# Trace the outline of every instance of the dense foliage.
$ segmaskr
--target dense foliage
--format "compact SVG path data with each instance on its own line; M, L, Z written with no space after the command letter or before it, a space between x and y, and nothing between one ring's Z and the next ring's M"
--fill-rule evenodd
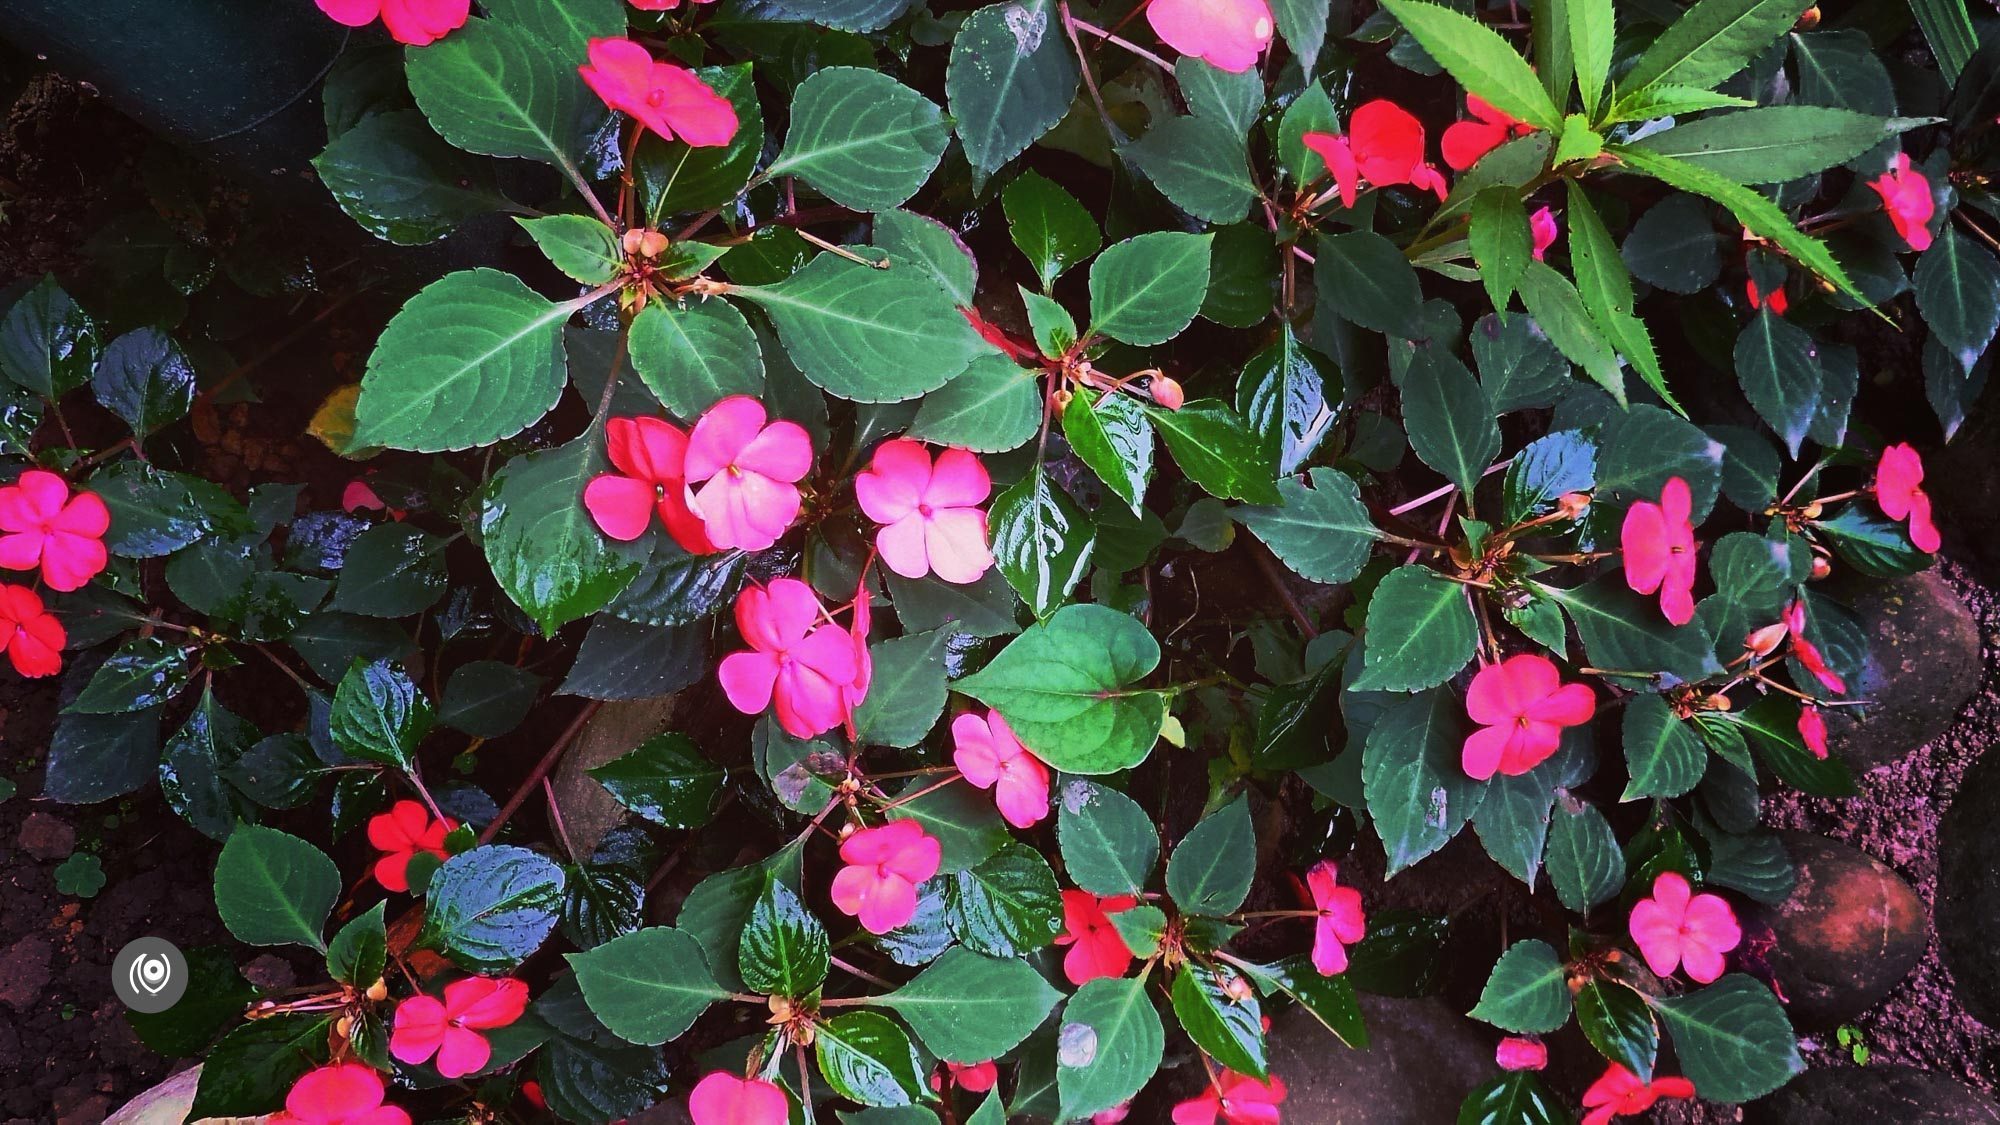
M1311 0L1155 0L1149 8L1017 0L951 13L902 0L484 0L319 0L329 16L408 46L355 42L325 83L324 187L368 233L410 247L500 211L548 266L434 276L381 328L357 385L328 389L313 431L358 468L339 505L279 482L239 495L175 466L172 441L200 390L186 340L147 326L113 337L52 278L15 287L3 303L0 560L5 653L22 676L65 675L46 794L91 803L150 787L220 848L215 903L236 939L324 953L322 986L265 997L218 957L181 1008L133 1021L162 1050L207 1050L195 1114L407 1122L403 1104L601 1123L685 1097L697 1122L1116 1120L1186 1036L1208 1076L1174 1121L1271 1121L1287 1094L1268 1064L1266 1011L1298 1004L1346 1048L1369 1044L1355 990L1419 992L1449 919L1368 908L1354 871L1410 880L1467 828L1542 923L1499 949L1473 1016L1506 1035L1464 1121L1566 1122L1575 1095L1544 1084L1545 1037L1576 1020L1602 1075L1579 1099L1593 1122L1677 1097L1748 1101L1801 1069L1794 1033L1735 912L1792 890L1790 863L1757 821L1760 783L1837 796L1851 785L1826 736L1865 655L1855 618L1815 581L1921 570L1941 546L1916 451L1851 412L1865 380L1925 395L1948 437L1981 389L2000 313L1999 207L1987 192L2000 63L1934 4L1920 12L1936 65L1885 63L1910 14L1862 4L1841 27L1792 0L1331 5ZM546 777L602 708L677 692L718 698L590 772L638 820L576 848L554 802L537 830ZM299 695L296 729L263 730L224 701L275 683ZM130 426L129 441L77 449L63 414L91 400ZM1921 345L1921 364L1880 371L1865 348L1888 324ZM723 859L670 911L655 891L696 850ZM474 751L514 736L523 769L484 769ZM1286 822L1321 826L1309 850L1275 846Z

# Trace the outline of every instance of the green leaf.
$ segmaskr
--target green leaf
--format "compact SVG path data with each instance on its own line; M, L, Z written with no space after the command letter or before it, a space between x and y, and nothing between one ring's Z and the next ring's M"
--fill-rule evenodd
M1163 696L1131 686L1153 671L1161 657L1158 644L1144 625L1126 614L1099 605L1071 605L1026 630L978 672L957 681L956 689L1001 712L1023 744L1050 766L1069 773L1098 774L1115 772L1137 764L1149 754L1167 714Z
M1063 909L1060 890L1049 864L1033 849L1010 841L978 863L954 873L946 887L945 918L949 932L968 948L991 957L1019 957L1050 944L1063 930Z
M786 885L775 879L768 879L763 891L754 904L744 929L738 956L739 975L748 989L755 993L798 999L809 997L822 985L830 968L828 936L823 926Z
M1551 822L1546 865L1551 881L1563 906L1582 914L1617 895L1626 879L1626 860L1608 823L1593 805L1566 799L1558 801Z
M562 870L550 860L526 849L509 845L484 845L453 856L437 869L427 889L420 942L439 951L468 973L497 974L511 971L540 947L558 922L565 880ZM591 952L601 955L610 945Z
M709 823L715 798L725 778L725 771L704 758L691 739L678 732L666 732L648 739L630 752L587 771L622 805L651 822L670 829L691 830Z
M1278 482L1279 503L1274 506L1245 506L1232 510L1232 516L1255 534L1291 570L1310 581L1334 585L1350 582L1359 574L1380 534L1372 524L1352 478L1332 468L1313 468L1302 478L1288 478Z
M975 173L974 188L1062 121L1076 95L1081 75L1051 0L1019 0L983 7L966 18L954 37L944 86L954 126Z
M1065 355L1077 341L1079 334L1074 319L1065 307L1053 299L1022 287L1019 291L1027 313L1030 329L1038 349L1046 358L1059 358Z
M1522 274L1519 291L1525 306L1537 325L1568 359L1579 366L1622 405L1626 400L1623 374L1614 349L1586 308L1582 295L1572 283L1544 263L1530 261Z
M1098 394L1082 388L1072 396L1062 415L1063 433L1078 458L1136 514L1140 511L1154 468L1154 428L1147 415L1134 398L1118 393Z
M939 445L957 446L979 453L997 453L1017 448L1036 435L1041 413L1041 400L1036 374L997 354L977 356L963 373L924 397L905 436Z
M879 31L908 9L908 0L770 0L762 6L770 18L809 23L839 30L864 33Z
M1216 399L1204 399L1186 403L1177 411L1149 405L1145 414L1160 433L1180 469L1201 488L1217 497L1270 505L1280 500L1275 485L1276 468L1267 458L1265 444L1228 405Z
M711 1003L728 995L710 975L701 945L687 931L668 927L649 927L619 937L587 951L565 955L592 1015L614 1034L629 1042L652 1045L679 1038Z
M1734 972L1704 988L1681 996L1658 999L1654 1005L1674 1044L1683 1071L1707 1099L1728 1102L1747 1102L1772 1092L1804 1069L1794 1033L1783 1009L1767 987L1749 976Z
M989 534L997 567L1038 618L1046 616L1067 600L1089 565L1097 531L1086 513L1038 467L999 495L989 509Z
M624 7L615 0L569 0L559 5L547 5L534 0L493 0L483 6L489 15L531 32L547 43L569 55L584 57L590 39L623 37L627 29Z
M252 530L246 511L224 489L198 477L160 470L147 463L127 459L95 473L89 487L103 499L112 517L105 541L109 553L126 558L152 558L167 555L208 535L239 533Z
M1919 256L1913 279L1915 300L1926 325L1964 371L1970 373L2000 328L2000 262L1990 250L1971 241L1948 222L1939 237Z
M930 1051L949 1061L970 1064L1000 1057L1017 1046L1044 1021L1062 996L1023 960L989 957L953 946L906 984L880 997L877 1003L892 1009L906 1021Z
M1316 289L1323 299L1338 300L1339 315L1367 329L1410 340L1424 339L1429 334L1422 319L1423 300L1419 278L1402 251L1386 238L1369 230L1359 230L1321 238L1314 267Z
M897 616L906 629L930 630L949 627L952 632L983 638L1009 635L1020 631L1016 613L1020 600L1003 574L991 569L973 583L961 584L905 579L891 572L886 577Z
M1218 978L1233 976L1233 971L1209 969L1190 962L1182 964L1172 983L1170 991L1171 1004L1184 1030L1198 1047L1227 1069L1263 1080L1268 1076L1261 1006L1253 996L1239 1001L1226 994Z
M945 660L950 634L946 630L924 633L913 633L869 645L874 669L867 696L853 714L855 745L910 747L920 744L942 714L947 697Z
M1324 159L1304 146L1302 137L1311 132L1340 133L1342 129L1339 113L1324 89L1317 82L1308 85L1285 109L1279 123L1277 152L1281 167L1295 186L1310 184L1328 173ZM1304 4L1308 0L1293 0Z
M1685 420L1661 408L1637 404L1605 421L1598 435L1598 502L1625 506L1638 499L1656 500L1670 478L1681 476L1690 486L1693 515L1698 520L1704 518L1712 507L1720 487L1725 446Z
M1573 54L1575 72L1585 113L1594 119L1605 97L1616 37L1615 11L1612 0L1565 0L1568 28L1553 30L1552 35L1566 35ZM1562 93L1553 91L1551 97L1562 98Z
M611 468L602 451L602 429L593 426L580 438L554 449L528 453L507 463L496 473L480 499L479 522L485 556L501 589L548 633L605 607L637 577L645 563L644 544L621 544L602 534L581 503L588 481Z
M411 93L435 130L456 148L482 155L531 159L570 168L582 146L583 86L575 70L576 63L530 30L497 20L473 19L427 48L406 50L406 71Z
M237 1025L209 1053L191 1106L186 1113L189 1120L265 1114L281 1104L294 1082L327 1058L332 1015L312 1013L279 1013L268 1018Z
M266 946L297 944L325 951L324 924L341 892L341 876L334 862L310 842L274 829L248 824L239 826L225 843L217 862L214 889L217 911L233 936L247 944Z
M1159 836L1149 815L1130 797L1115 789L1078 778L1066 779L1058 793L1058 834L1060 850L1067 875L1077 886L1099 896L1134 895L1144 891L1159 857Z
M692 420L722 399L734 395L761 396L764 388L764 362L757 339L742 313L726 300L710 299L684 305L669 301L652 301L633 321L629 341L632 368L672 414Z
M933 391L961 373L985 347L937 281L908 266L877 269L823 253L788 278L773 284L739 287L735 293L763 308L770 316L789 355L809 380L836 396L862 402L899 402Z
M388 962L385 911L388 904L380 901L370 910L341 927L327 949L326 962L329 974L334 980L365 990L382 979Z
M1856 791L1851 773L1838 759L1817 759L1804 745L1796 724L1798 708L1791 700L1769 695L1745 710L1724 716L1736 729L1747 735L1768 767L1785 783L1811 796L1830 797L1852 796Z
M1478 1003L1468 1015L1508 1031L1527 1034L1550 1034L1568 1022L1571 1006L1566 967L1554 948L1539 940L1522 940L1511 945L1495 964Z
M977 287L977 264L971 252L953 229L936 220L901 209L876 214L873 226L873 244L889 253L892 261L913 265L929 275L962 307L972 306Z
M1169 860L1166 875L1166 892L1183 913L1219 917L1235 911L1247 897L1255 871L1256 842L1246 797L1241 796L1205 817L1180 841Z
M167 702L187 686L196 671L192 650L169 642L157 635L144 635L125 642L96 668L81 693L64 708L65 713L109 715L143 711Z
M1632 91L1620 98L1612 107L1605 119L1606 124L1688 115L1714 109L1751 107L1758 104L1752 100L1686 86L1668 84Z
M1467 776L1461 764L1463 737L1462 706L1453 692L1434 690L1398 702L1378 719L1363 745L1362 774L1367 806L1388 857L1388 874L1392 876L1446 845L1475 813L1487 789Z
M1199 310L1208 286L1211 236L1159 231L1128 238L1105 249L1091 266L1089 284L1091 299L1091 331L1136 346L1149 346L1167 341L1185 329Z
M1656 695L1636 695L1628 697L1622 723L1623 746L1630 777L1620 801L1628 801L1647 797L1668 798L1685 795L1699 783L1708 763L1705 742Z
M1511 523L1546 515L1557 510L1561 497L1572 492L1589 492L1596 484L1597 444L1578 430L1559 430L1531 442L1514 457L1503 479L1502 518Z
M1541 407L1551 405L1571 389L1572 370L1568 360L1530 316L1487 314L1475 322L1469 338L1481 384L1491 398L1496 411L1502 414L1529 407Z
M1505 39L1472 16L1441 5L1410 0L1383 0L1383 5L1441 66L1469 91L1510 115L1544 130L1555 130L1563 117L1530 66Z
M856 67L837 66L820 69L799 85L793 96L791 124L782 151L765 173L766 177L796 176L834 202L859 211L879 211L898 207L924 185L948 145L951 133L938 106L885 73Z
M1846 505L1835 517L1818 521L1814 524L1844 561L1862 573L1875 577L1894 577L1915 573L1932 565L1937 557L1915 548L1903 523L1888 520L1879 510L1863 504Z
M91 377L93 393L99 403L126 422L136 436L141 438L185 416L195 396L196 371L179 346L161 330L148 327L123 334L106 346Z
M565 274L584 285L599 285L611 280L623 267L624 257L615 234L599 220L588 216L572 214L556 214L535 218L516 217L516 221L530 236L549 261Z
M1203 116L1187 116L1159 119L1139 140L1124 147L1120 153L1180 209L1205 222L1223 224L1243 221L1257 192L1250 174L1244 134L1227 123Z
M666 140L646 131L639 144L634 161L640 200L644 203L649 225L659 227L667 214L725 207L739 196L754 172L764 146L766 128L752 77L752 62L746 61L728 66L696 68L694 74L702 83L729 101L737 116L738 129L727 145L696 148L678 140Z
M1715 283L1721 270L1721 239L1710 216L1710 205L1698 196L1676 192L1646 210L1634 224L1622 247L1622 257L1633 275L1650 285L1684 295L1694 294Z
M399 618L422 612L444 595L448 582L444 556L446 540L405 524L390 523L372 526L353 539L343 557L330 607L339 611L374 617Z
M1614 347L1668 406L1681 410L1665 380L1648 328L1633 312L1635 300L1631 277L1619 251L1579 182L1572 179L1569 186L1568 239L1580 297L1604 338Z
M1009 183L1002 193L1002 203L1013 243L1030 259L1045 292L1061 274L1095 254L1102 245L1102 236L1095 218L1069 192L1037 172L1027 171Z
M1750 403L1783 440L1793 458L1797 457L1821 398L1824 376L1817 344L1805 330L1765 309L1759 312L1738 337L1732 355L1739 383Z
M391 765L406 771L412 769L417 748L434 724L435 715L428 699L406 672L387 661L364 663L356 659L340 681L333 698L329 721L331 737L343 752L355 757Z
M990 795L965 784L941 787L888 811L889 820L909 819L918 822L928 834L939 841L941 849L941 873L950 875L976 866L1007 846L1012 838ZM923 777L913 778L902 791L904 795L914 794L931 784Z
M1238 411L1263 440L1264 460L1274 465L1279 476L1297 474L1344 411L1344 380L1333 360L1300 342L1288 323L1281 326L1278 338L1252 356L1246 363L1238 382L1236 401Z
M1364 671L1350 687L1358 691L1414 691L1440 684L1458 672L1472 659L1477 641L1477 627L1465 588L1422 565L1400 566L1383 578L1368 603Z
M413 296L384 329L370 358L355 408L354 444L434 452L485 445L520 432L549 412L561 395L567 376L561 329L577 305L551 303L512 275L488 268L450 273Z
M89 381L103 346L96 322L57 284L53 275L47 275L15 300L0 320L0 373L16 385L45 399L55 399Z
M848 1011L821 1021L816 1027L815 1048L820 1071L836 1094L865 1105L891 1107L911 1104L928 1096L923 1064L906 1033L892 1020L878 1012Z
M1481 192L1474 198L1467 241L1490 300L1496 309L1505 309L1533 250L1533 237L1519 192L1511 188L1499 187Z
M1912 0L1911 9L1939 66L1946 82L1955 86L1980 46L1979 35L1971 20L1970 14L1963 0Z
M1736 182L1746 184L1773 184L1793 180L1851 161L1877 145L1931 119L1880 117L1839 108L1807 105L1775 105L1711 115L1650 134L1632 143L1632 147L1683 161Z
M1586 1038L1605 1058L1630 1070L1642 1081L1651 1081L1658 1048L1659 1031L1642 995L1626 985L1599 978L1593 978L1584 982L1574 996L1578 1023Z
M254 816L255 810L250 798L229 781L230 772L259 739L261 731L215 701L212 686L205 688L192 713L161 749L158 768L161 791L169 806L202 833L217 841L225 840L244 821Z
M1466 1097L1457 1119L1458 1125L1572 1125L1574 1119L1566 1107L1548 1091L1532 1071L1516 1071L1488 1080L1477 1087Z
M1493 406L1483 388L1459 360L1438 343L1419 345L1402 380L1403 419L1413 451L1425 462L1461 489L1469 497L1500 449L1501 438Z
M1276 965L1252 965L1246 962L1239 965L1266 995L1275 989L1292 998L1311 1016L1344 1044L1357 1050L1369 1047L1369 1038L1353 983L1345 973L1332 976L1322 976L1305 955L1300 953Z
M1623 78L1621 87L1634 92L1657 86L1680 86L1703 90L1713 88L1748 65L1795 23L1799 14L1788 0L1701 0L1671 23L1648 47Z
M1315 66L1326 37L1329 13L1328 6L1312 0L1272 0L1270 6L1274 14L1278 32L1298 62L1302 72L1309 75L1315 73Z
M1060 1116L1064 1121L1089 1116L1125 1102L1155 1075L1164 1052L1164 1029L1141 980L1102 978L1085 983L1065 1004L1058 1021L1056 1079L1061 1101Z
M1655 603L1629 590L1622 572L1612 572L1571 590L1535 584L1537 591L1562 605L1575 625L1591 664L1627 685L1661 691L1721 671L1713 652L1713 642L1698 618L1684 626L1668 625Z
M454 729L482 738L498 738L516 729L535 705L543 682L542 677L502 661L472 661L455 668L447 682L439 707L439 720Z
M1566 117L1551 163L1556 166L1594 159L1602 153L1604 142L1603 136L1591 127L1583 114L1571 114Z

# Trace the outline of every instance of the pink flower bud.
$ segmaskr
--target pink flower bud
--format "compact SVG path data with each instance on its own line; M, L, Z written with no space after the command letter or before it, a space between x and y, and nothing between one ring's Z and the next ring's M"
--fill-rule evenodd
M1495 1058L1498 1066L1506 1071L1539 1071L1546 1067L1548 1060L1547 1048L1541 1041L1511 1036L1502 1039L1497 1046Z

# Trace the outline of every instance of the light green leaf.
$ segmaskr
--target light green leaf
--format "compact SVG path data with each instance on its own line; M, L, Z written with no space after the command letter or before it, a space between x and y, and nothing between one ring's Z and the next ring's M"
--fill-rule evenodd
M769 177L795 175L834 202L863 212L897 208L925 184L948 144L951 133L937 105L880 71L841 66L820 69L799 85L794 95L791 124L782 151L765 173Z
M1616 27L1613 0L1564 0L1568 18L1567 37L1572 50L1577 81L1586 114L1594 118L1604 98L1615 44ZM1564 31L1556 30L1552 34L1561 35Z
M923 1064L907 1034L890 1018L877 1012L852 1010L822 1020L816 1027L815 1052L820 1071L836 1094L865 1105L887 1107L908 1105L927 1097Z
M1149 405L1145 414L1160 433L1176 463L1191 480L1215 497L1268 504L1279 500L1274 481L1276 470L1267 458L1267 447L1231 408L1219 400L1206 399L1189 402L1176 411Z
M1037 376L1005 356L990 353L976 357L963 373L924 397L906 433L909 437L939 445L957 446L979 453L997 453L1017 448L1036 435L1042 411Z
M1472 16L1441 5L1413 0L1383 0L1383 5L1441 66L1468 90L1509 115L1548 131L1558 128L1562 115L1530 66L1503 37Z
M1084 984L1065 1004L1058 1019L1056 1077L1061 1100L1060 1117L1064 1120L1086 1117L1125 1102L1150 1080L1158 1070L1164 1052L1164 1029L1141 980L1102 978Z
M1565 965L1553 947L1540 940L1523 940L1510 946L1494 965L1477 1005L1467 1014L1507 1031L1528 1034L1550 1034L1567 1023L1571 1008Z
M1481 192L1473 201L1468 242L1490 300L1496 309L1506 309L1521 272L1532 255L1533 239L1526 212L1518 192L1511 188L1495 188Z
M956 689L1000 711L1024 745L1051 766L1069 773L1106 774L1134 766L1149 754L1166 716L1165 700L1160 694L1131 687L1154 669L1160 657L1159 646L1145 626L1126 614L1098 605L1068 605L1010 642L985 668L956 682Z
M1699 0L1654 40L1623 78L1622 85L1626 90L1641 91L1654 86L1680 86L1706 90L1714 87L1744 68L1796 22L1799 14L1788 0Z
M691 421L723 398L738 394L760 396L765 384L764 360L755 334L741 312L727 300L713 298L682 304L667 300L650 301L630 325L629 352L633 369L671 413Z
M1105 249L1091 266L1089 284L1091 299L1091 331L1135 346L1148 346L1169 340L1185 329L1199 310L1208 286L1211 236L1159 231L1133 237Z
M1159 837L1150 817L1136 802L1120 791L1079 778L1065 780L1057 795L1059 843L1066 873L1077 886L1098 895L1134 895L1144 890L1159 856Z
M1579 182L1572 180L1569 185L1568 238L1579 295L1603 338L1613 346L1670 408L1682 410L1666 383L1647 325L1634 314L1635 299L1631 276L1618 249Z
M1632 143L1632 147L1681 160L1741 184L1783 183L1848 162L1886 140L1936 119L1879 117L1839 108L1804 105L1776 105L1711 115L1648 135Z
M481 155L524 158L572 168L581 145L584 88L576 72L576 62L530 30L497 20L476 18L430 46L406 50L406 71L411 93L435 130L455 147Z
M549 261L564 273L580 283L596 285L609 281L623 265L623 255L614 233L601 222L589 216L570 214L556 214L533 218L516 217L516 221L530 236Z

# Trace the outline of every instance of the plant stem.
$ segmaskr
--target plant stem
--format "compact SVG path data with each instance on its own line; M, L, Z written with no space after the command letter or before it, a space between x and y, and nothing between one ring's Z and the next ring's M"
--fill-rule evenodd
M562 755L583 731L589 721L603 705L600 701L592 700L586 704L536 763L479 837L479 844L490 843L525 801L530 792L548 775Z

